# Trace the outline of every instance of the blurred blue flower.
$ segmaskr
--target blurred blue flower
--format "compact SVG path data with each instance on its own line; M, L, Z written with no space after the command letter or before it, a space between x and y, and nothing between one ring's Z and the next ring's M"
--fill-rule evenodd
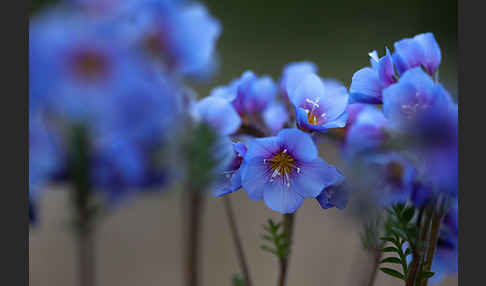
M295 108L298 127L303 130L308 131L326 132L330 128L338 128L346 126L348 100L349 96L347 90L344 86L337 82L330 80L323 81L315 74L308 73L294 90L289 93L289 97Z
M391 54L387 48L386 50L386 55L378 59L378 55L376 51L369 53L370 57L371 67L365 67L354 73L350 89L351 100L354 102L360 102L372 104L382 104L382 90L396 82L394 67Z
M151 55L163 60L167 68L180 74L185 75L205 76L213 68L216 42L221 33L221 25L208 11L203 5L195 3L188 3L184 1L161 1L148 0L139 1L129 9L124 17L128 31L143 49Z
M374 196L378 205L385 207L398 203L406 203L410 199L417 173L413 163L399 153L391 152L390 153L378 154L370 156L364 158L363 166L366 171L361 181L370 191L370 195Z
M387 140L390 138L388 130L390 128L388 121L381 110L371 105L365 106L357 106L357 114L348 131L344 148L345 156L352 161L355 157L372 153L380 153L384 151L383 147Z
M318 69L314 63L306 61L300 62L295 62L287 64L284 68L279 85L281 90L284 97L288 97L290 93L294 91L294 90L300 82L302 82L305 76L310 73L312 74L316 74Z
M207 97L206 97L193 104L192 108L192 114L196 121L201 121L208 124L217 132L222 135L229 135L237 131L241 124L241 119L233 106L229 101L222 97L212 95Z
M338 209L342 210L346 207L350 193L350 187L343 175L340 180L333 184L326 186L322 192L315 198L323 209L328 209L334 207L338 208Z
M238 190L242 188L241 179L241 165L244 157L247 151L247 147L241 142L237 142L233 144L234 152L231 161L227 167L221 179L219 179L215 187L213 187L213 192L214 196L218 197Z
M441 50L433 34L431 33L424 33L415 36L412 38L406 38L399 41L394 44L395 52L394 50L393 59L399 74L403 74L410 69L423 66L431 76L435 74L441 62Z
M278 133L285 125L288 122L289 118L288 110L284 104L278 101L274 101L264 110L263 115L263 119L266 126L270 131L274 135Z
M110 202L118 201L131 191L153 184L159 185L165 181L165 170L160 166L158 156L167 140L167 132L171 127L175 129L181 106L177 97L179 89L168 76L156 71L134 50L127 44L127 40L112 22L96 18L89 18L77 13L72 14L62 10L55 10L42 15L32 20L30 25L29 50L30 54L29 65L31 69L29 85L30 97L36 109L45 116L50 131L57 140L54 157L61 158L59 163L63 179L70 179L67 174L70 150L69 141L70 131L73 126L82 125L88 132L91 154L89 167L93 188L106 193ZM34 106L30 111L32 116Z
M274 137L259 138L252 140L243 161L242 172L242 187L252 200L264 200L270 209L283 213L293 213L299 208L305 198L314 198L320 194L325 187L335 183L341 176L337 169L318 157L318 151L310 136L304 132L296 129L284 129Z

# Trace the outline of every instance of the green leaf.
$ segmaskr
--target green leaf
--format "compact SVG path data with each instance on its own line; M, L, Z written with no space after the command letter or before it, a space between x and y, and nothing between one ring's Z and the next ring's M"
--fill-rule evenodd
M389 263L402 264L402 260L398 258L394 257L390 257L386 258L380 261L380 264L387 263Z
M424 279L432 277L435 273L433 272L423 271L421 275L422 275L422 279Z
M396 243L396 240L394 238L390 237L380 237L380 240L384 241L393 242L391 243Z
M380 268L381 271L387 274L403 280L405 279L405 276L401 273L393 269L387 268Z
M401 238L406 241L408 241L408 237L406 233L402 230L396 227L392 227L392 232Z
M394 247L390 247L392 246L388 247L385 247L379 250L382 252L397 252L397 253L399 252L398 248Z
M406 208L402 215L402 222L405 224L407 224L413 217L415 213L415 208L413 207L410 207Z

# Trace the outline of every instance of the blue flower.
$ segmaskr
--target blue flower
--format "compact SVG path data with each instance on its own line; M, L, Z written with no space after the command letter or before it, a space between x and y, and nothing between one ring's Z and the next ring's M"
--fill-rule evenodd
M434 75L438 68L441 62L441 50L433 34L431 33L423 33L411 38L406 38L399 41L394 44L395 51L393 55L393 59L399 74L403 74L410 69L423 66L430 75Z
M314 74L307 74L294 90L289 93L289 97L295 108L298 127L303 130L308 131L326 132L330 128L339 128L345 126L347 119L348 94L347 90L344 86L337 82L329 80L324 81Z
M299 208L305 198L314 198L320 194L325 187L335 183L341 176L337 169L318 157L318 151L314 143L309 135L297 129L284 129L274 137L259 138L252 140L243 161L242 172L242 187L252 200L264 200L268 207L282 213L293 213Z
M213 188L213 192L214 196L218 197L241 189L242 185L241 180L241 165L244 157L247 151L247 147L241 142L237 142L233 144L234 152L230 163L226 168L222 177Z
M284 97L288 97L290 93L294 91L297 86L304 78L309 73L313 74L317 73L317 67L314 63L306 61L301 62L295 62L287 64L284 68L279 85L281 90Z
M350 193L349 186L343 175L340 180L333 184L326 186L322 192L315 198L323 209L328 209L334 207L338 208L338 209L342 210L346 207Z
M379 59L376 51L369 53L370 57L371 67L366 67L356 72L353 76L350 91L352 102L360 102L374 104L382 104L382 90L396 82L392 57L388 49L386 51L386 55Z

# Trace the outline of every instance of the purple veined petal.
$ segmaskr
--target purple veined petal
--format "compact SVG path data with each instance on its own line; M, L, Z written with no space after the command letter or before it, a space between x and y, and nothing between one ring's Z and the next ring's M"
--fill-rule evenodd
M275 211L282 213L294 213L301 205L304 199L299 193L297 193L292 185L289 188L282 180L277 180L272 183L267 185L263 193L263 198L267 206L271 209Z
M381 92L383 88L383 85L378 73L377 70L369 67L366 67L354 73L352 78L352 82L350 87L350 91L352 102L357 102L373 104L380 104L382 100L382 96Z
M291 185L294 191L304 198L314 198L320 194L324 188L337 182L343 179L342 174L333 166L328 164L322 159L318 157L310 162L304 162L299 164L300 171L293 175Z
M264 190L268 187L270 178L267 168L264 163L264 157L254 157L250 159L246 158L245 159L241 168L241 180L242 186L244 190L252 200L262 200L264 196Z
M281 150L280 140L276 137L269 137L253 139L249 142L247 151L245 157L244 161L247 160L252 159L256 157L261 157L263 163L263 158L268 158L275 154Z
M295 106L302 107L312 105L309 101L315 102L315 100L319 100L325 96L325 90L324 85L321 79L315 74L306 74L301 81L294 90L289 92L289 97L291 101Z
M296 161L302 161L306 162L314 160L318 155L318 151L310 135L304 132L297 129L284 129L279 132L277 136L279 139L281 146L288 150L288 153L292 155Z
M429 32L430 33L419 34L413 38L420 44L423 49L424 53L424 64L430 75L434 74L441 62L441 51L439 46L433 34Z
M241 119L238 114L229 102L222 98L218 97L206 97L194 105L194 112L193 112L198 119L206 122L213 128L218 132L223 135L228 135L233 133L240 127L241 123Z
M281 103L274 102L268 107L264 110L263 115L263 119L266 125L272 132L274 134L278 133L283 127L286 122L288 121L289 117L286 107Z

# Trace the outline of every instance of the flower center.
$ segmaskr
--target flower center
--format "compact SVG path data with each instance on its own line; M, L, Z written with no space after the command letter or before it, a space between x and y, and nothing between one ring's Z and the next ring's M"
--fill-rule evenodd
M274 181L277 176L282 176L284 183L288 186L290 186L290 178L289 176L294 168L297 170L297 173L300 173L300 169L296 166L294 158L287 153L287 149L282 150L284 151L278 153L271 158L263 160L266 163L270 163L270 166L272 173L270 180L270 183Z
M318 116L312 112L308 112L307 117L309 123L313 125L318 125L319 121L318 120Z
M105 56L101 54L96 51L91 51L88 50L84 51L78 51L74 56L74 67L75 73L84 79L91 80L95 80L105 76L108 72L109 67L109 63Z
M394 183L398 185L401 185L402 183L404 172L404 168L400 163L396 162L392 162L387 165L387 171L388 179Z

